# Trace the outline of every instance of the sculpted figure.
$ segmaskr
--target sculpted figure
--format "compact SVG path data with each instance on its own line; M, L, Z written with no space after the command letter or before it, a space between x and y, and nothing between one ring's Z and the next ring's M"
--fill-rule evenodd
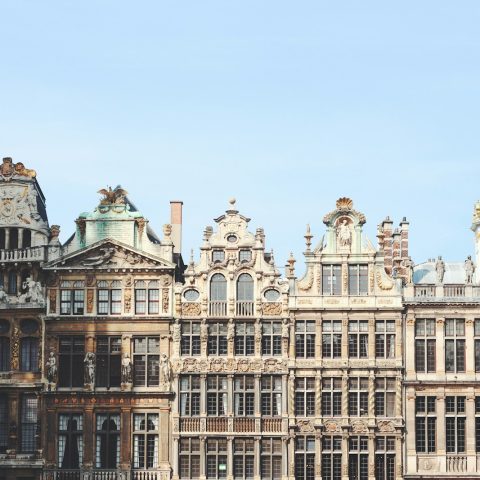
M0 303L9 303L9 297L7 293L4 290L3 286L0 286Z
M466 283L470 285L473 281L473 275L475 270L475 266L473 261L469 255L465 261L465 267Z
M171 379L171 367L169 359L165 353L164 352L161 356L160 363L160 368L162 375L163 383L166 384L170 385Z
M287 339L289 338L289 324L288 319L284 319L282 325L282 338Z
M343 247L351 245L352 237L351 231L348 225L348 223L346 219L344 219L341 224L337 227L337 235L339 243L339 245Z
M100 251L103 252L101 255L94 256L86 259L81 262L83 266L98 266L102 265L106 263L111 259L115 252L115 249L112 247L108 248L101 248Z
M411 258L412 257L409 257L403 261L403 264L405 268L406 272L406 284L412 284L413 282L414 263Z
M176 342L180 342L181 338L181 329L180 322L178 318L176 318L173 327L173 341Z
M128 354L124 354L122 358L122 362L121 373L122 383L132 383L132 365L130 357Z
M437 283L441 284L443 282L445 271L445 264L441 256L439 256L437 260L435 265L435 269L437 274Z
M50 351L49 356L49 357L46 363L47 371L47 379L49 383L56 383L57 375L57 362L54 351Z
M206 321L206 319L202 319L202 321L200 327L200 336L202 341L207 342L208 340L208 325Z
M95 376L95 353L91 352L87 352L84 359L85 373L84 371L85 377L85 384L89 384L92 385L94 384Z
M230 319L228 324L227 335L227 340L230 341L234 341L235 335L235 326L233 320L234 319Z

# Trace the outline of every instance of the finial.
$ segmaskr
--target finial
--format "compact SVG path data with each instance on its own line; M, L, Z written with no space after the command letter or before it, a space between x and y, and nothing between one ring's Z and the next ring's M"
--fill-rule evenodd
M236 201L235 197L231 197L229 200L229 202L232 206L233 208L235 205Z
M290 255L288 260L287 261L287 266L286 264L287 270L287 277L292 278L290 277L294 277L295 273L294 272L295 269L294 266L296 262L296 261L293 255L293 252L290 252Z
M269 263L272 265L274 265L275 261L274 260L274 252L272 248L270 254L270 259Z
M193 265L194 263L194 251L195 250L191 249L190 261L190 265Z
M312 243L311 241L313 237L312 233L311 235L310 225L308 224L307 223L306 233L304 237L306 242L306 251L309 252L310 252L311 243Z

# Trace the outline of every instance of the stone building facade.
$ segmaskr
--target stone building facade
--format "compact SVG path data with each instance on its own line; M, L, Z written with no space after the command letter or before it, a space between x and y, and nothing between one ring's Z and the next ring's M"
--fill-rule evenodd
M480 320L480 288L475 268L480 250L480 202L474 209L475 256L457 264L438 258L415 266L408 252L409 223L404 218L397 229L388 217L378 226L376 247L362 234L366 218L348 198L340 198L323 220L326 229L315 244L309 226L305 235L305 268L295 268L296 260L291 255L283 269L277 265L262 228L249 231L249 219L240 213L233 198L224 214L204 230L198 258L184 265L182 257L182 202L171 202L171 218L159 238L122 187L102 189L97 207L75 219L74 234L62 245L59 241L59 226L49 226L43 194L33 171L7 157L0 166L0 480L178 480L183 479L318 480L382 480L424 478L480 478Z

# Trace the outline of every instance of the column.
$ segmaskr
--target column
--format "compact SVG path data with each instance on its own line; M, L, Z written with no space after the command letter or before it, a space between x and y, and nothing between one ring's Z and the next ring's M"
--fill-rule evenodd
M121 413L121 420L120 443L121 447L120 452L120 462L119 467L121 471L126 472L130 470L131 466L131 434L130 436L132 430L131 425L131 409L127 407L128 408L122 408Z
M470 378L475 379L475 356L474 339L474 316L467 316L465 320L465 347L466 355L465 362L466 360L465 369L466 375Z
M289 377L286 375L282 375L282 415L284 419L288 414L288 401L287 403L288 391Z
M416 448L415 433L415 391L414 387L409 387L406 392L406 407L405 411L406 419L405 417L406 445L406 473L411 474L415 474L417 471Z
M349 401L348 402L349 382L348 376L345 372L342 377L342 417L347 418L349 415L348 407Z
M375 318L373 317L369 319L368 324L369 325L368 332L368 357L372 360L376 358L375 351Z
M206 414L206 374L201 374L200 377L200 413L203 418Z
M254 440L255 459L254 466L254 480L259 480L260 478L261 473L260 469L261 463L261 448L260 439L261 438L257 437Z
M341 356L342 362L343 364L347 365L348 353L348 318L347 314L344 314L344 316L342 320L342 335Z
M200 480L205 480L206 478L206 461L205 456L206 452L205 447L206 438L202 435L200 438Z
M172 459L171 459L173 474L173 480L177 480L179 477L179 466L178 462L179 452L179 440L178 436L173 438L172 453Z
M407 377L415 377L415 356L414 352L415 340L415 316L413 312L409 312L407 315L406 320L405 348L406 352L405 359L405 363L406 373ZM401 329L397 328L397 339L396 346L398 350L402 341L398 342L399 337L401 341ZM396 359L401 358L400 354L397 350L396 355Z
M371 370L369 377L369 381L368 402L368 415L371 419L375 417L375 373Z
M23 247L23 241L24 229L22 228L18 228L18 249L22 249Z
M395 462L396 466L397 473L396 471L397 477L396 475L397 480L399 480L404 477L403 476L403 461L402 440L401 435L397 435L395 439L395 450L396 458Z
M234 415L234 383L233 374L229 374L228 376L227 374L227 414L229 417Z
M94 465L94 458L95 453L94 451L95 445L94 432L95 430L94 425L95 417L93 411L93 407L87 407L84 411L84 458L83 462L86 470L92 469Z
M322 434L321 432L317 430L315 436L315 480L321 480L322 468Z
M295 479L295 438L293 433L286 438L282 438L283 450L283 467L282 478Z
M170 461L169 456L171 433L170 413L169 400L165 398L161 400L159 412L159 466L162 470L166 471L170 471Z
M368 476L369 480L375 480L375 436L373 433L369 433L368 440Z
M437 379L441 379L438 377L445 377L445 349L444 332L445 318L436 318L436 365Z
M446 472L446 450L445 427L445 393L442 388L442 392L438 394L436 403L437 417L437 452L439 464L439 472Z
M228 437L227 440L227 480L233 480L234 469L233 452L233 437Z
M475 421L475 395L474 390L475 389L471 388L467 396L466 401L466 423L465 440L466 444L467 466L467 472L472 473L476 473L476 448Z
M348 469L349 461L349 446L348 441L349 437L347 432L343 432L342 437L342 480L349 480L349 467Z
M5 228L5 248L6 250L10 249L10 228Z

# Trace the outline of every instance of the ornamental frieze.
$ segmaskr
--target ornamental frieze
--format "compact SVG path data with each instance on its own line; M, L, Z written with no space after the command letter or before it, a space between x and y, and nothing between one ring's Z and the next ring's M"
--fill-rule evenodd
M338 423L339 422L332 421L328 421L324 423L324 428L326 432L331 433L340 433L341 431L340 427Z
M352 432L355 433L368 433L368 429L366 423L362 421L355 421L351 423Z
M377 425L379 432L386 433L394 433L395 431L395 427L391 421L379 421Z
M200 316L201 314L201 305L198 303L192 303L188 302L190 303L182 303L181 310L183 316Z
M174 372L179 373L189 373L212 372L216 373L225 372L254 372L259 373L263 372L268 373L287 373L287 362L275 359L270 359L263 361L259 359L253 360L241 359L239 360L231 358L226 359L222 358L205 359L187 358L173 363Z
M314 425L313 425L312 421L308 420L298 420L297 423L297 428L300 433L314 433L315 431Z
M282 311L282 305L279 301L275 303L263 303L262 305L262 309L263 315L269 315L271 316L276 315L281 315Z

